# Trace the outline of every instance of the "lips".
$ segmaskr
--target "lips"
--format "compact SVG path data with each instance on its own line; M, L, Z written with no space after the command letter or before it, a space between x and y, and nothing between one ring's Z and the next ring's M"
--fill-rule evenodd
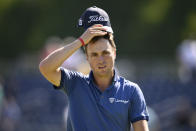
M106 66L100 66L97 68L102 69L106 68Z

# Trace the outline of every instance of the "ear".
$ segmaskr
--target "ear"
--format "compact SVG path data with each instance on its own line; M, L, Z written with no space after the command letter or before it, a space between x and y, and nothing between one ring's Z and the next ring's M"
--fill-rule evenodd
M114 57L115 57L114 59L116 59L116 54L116 49L113 49L114 53Z
M85 54L87 62L88 60L89 62L89 59L87 53L87 51Z

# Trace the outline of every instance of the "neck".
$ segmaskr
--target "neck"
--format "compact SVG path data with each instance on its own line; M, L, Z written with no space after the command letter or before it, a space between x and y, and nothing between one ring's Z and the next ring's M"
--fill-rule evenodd
M106 76L97 76L95 73L94 76L95 82L98 87L101 91L103 91L109 87L110 84L111 86L113 75L114 77L114 71L111 72L111 73Z

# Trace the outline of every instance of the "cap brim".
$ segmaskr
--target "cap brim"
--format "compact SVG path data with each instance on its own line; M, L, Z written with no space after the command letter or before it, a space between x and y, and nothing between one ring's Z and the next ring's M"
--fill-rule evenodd
M107 26L103 26L106 30L107 32L112 33L113 33L113 31L111 27Z

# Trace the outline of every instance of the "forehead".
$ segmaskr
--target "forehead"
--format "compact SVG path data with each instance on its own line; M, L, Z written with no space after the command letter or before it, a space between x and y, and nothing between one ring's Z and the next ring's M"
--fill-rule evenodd
M101 52L105 50L109 50L107 51L112 50L112 47L107 39L102 38L93 43L89 43L87 47L88 53L97 52Z

